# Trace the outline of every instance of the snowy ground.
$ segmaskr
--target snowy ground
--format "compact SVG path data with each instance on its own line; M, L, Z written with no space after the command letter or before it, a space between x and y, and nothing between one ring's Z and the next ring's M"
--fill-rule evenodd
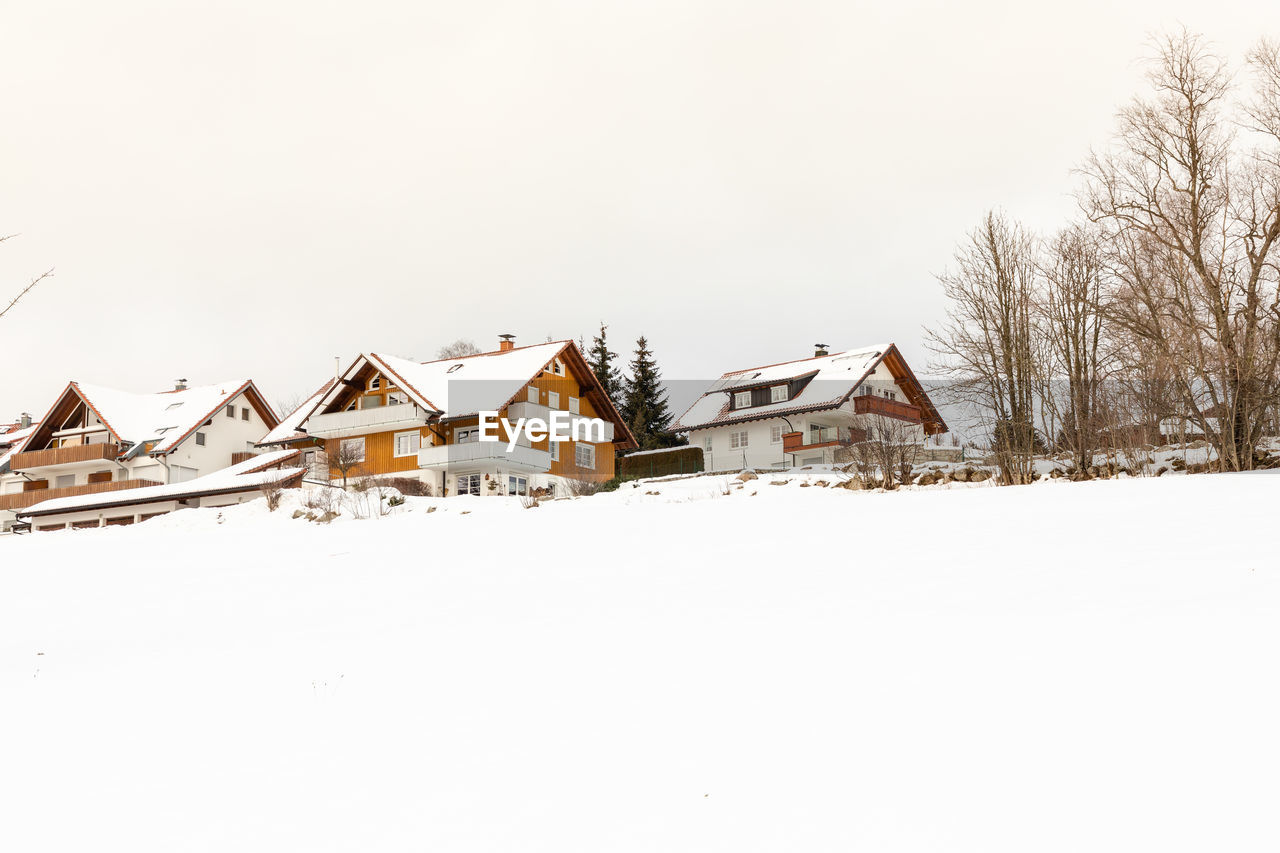
M0 849L18 851L620 851L1274 851L1280 844L1280 683L1280 568L1273 536L1280 486L1276 473L865 493L800 485L811 471L785 485L705 476L523 510L515 499L416 499L394 517L319 525L256 505L181 513L134 527L16 537L0 541Z

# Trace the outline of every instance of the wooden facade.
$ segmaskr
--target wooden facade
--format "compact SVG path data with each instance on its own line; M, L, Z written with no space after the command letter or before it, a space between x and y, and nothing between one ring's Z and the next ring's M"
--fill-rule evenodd
M124 480L122 481L99 482L61 488L36 488L16 494L0 496L0 510L16 510L31 506L41 502L58 498L86 495L161 485L159 482L146 480Z

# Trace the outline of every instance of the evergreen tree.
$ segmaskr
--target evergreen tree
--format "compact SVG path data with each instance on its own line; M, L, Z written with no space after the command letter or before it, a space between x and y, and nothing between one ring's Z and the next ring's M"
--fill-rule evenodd
M646 338L642 335L637 341L634 357L629 366L631 375L625 382L622 397L621 413L638 441L640 450L648 450L678 445L682 442L675 436L666 432L674 416L669 410L667 396L661 385L661 373L648 347Z
M605 394L616 403L620 400L623 391L624 381L619 369L612 364L618 358L618 354L609 349L607 343L607 325L601 322L599 334L593 338L591 348L587 352L587 360Z

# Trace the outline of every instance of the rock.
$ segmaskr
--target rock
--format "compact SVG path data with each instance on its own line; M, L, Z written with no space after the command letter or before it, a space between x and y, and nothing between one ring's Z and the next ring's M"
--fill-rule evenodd
M307 513L300 509L298 509L293 512L292 517L293 519L297 519L305 516Z
M329 523L334 519L338 517L339 513L334 511L327 511L316 519L318 523Z
M952 474L952 480L959 482L968 482L972 470L966 468L956 470Z
M969 477L969 482L982 482L988 480L992 476L990 472L984 469L979 469L972 472Z
M773 481L770 481L769 485L780 486L784 486L788 484L788 481L784 480L777 480Z
M817 480L812 484L816 487L827 488L830 484L825 480Z
M800 488L810 487L811 484L807 482L801 482L799 485Z
M437 511L438 507L433 505L427 508L426 512L428 513L432 513L436 511Z
M737 481L743 482L758 479L757 474L752 471L745 470L736 476Z

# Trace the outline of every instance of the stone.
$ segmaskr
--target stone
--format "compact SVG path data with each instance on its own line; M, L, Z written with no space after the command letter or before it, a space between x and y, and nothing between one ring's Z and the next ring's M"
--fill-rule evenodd
M752 471L746 471L744 470L734 478L740 482L744 482L757 479L759 477Z

